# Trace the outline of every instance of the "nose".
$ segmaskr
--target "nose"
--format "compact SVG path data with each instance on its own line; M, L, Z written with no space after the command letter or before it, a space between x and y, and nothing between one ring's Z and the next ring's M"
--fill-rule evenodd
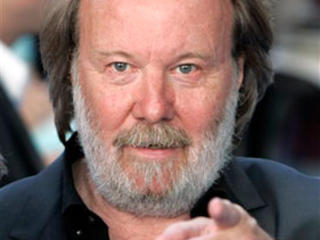
M137 119L145 121L153 124L162 121L167 121L173 119L174 115L174 92L173 87L168 81L164 73L158 72L154 72L150 73L146 73L142 80L139 88L137 91L136 101L133 108L133 116Z

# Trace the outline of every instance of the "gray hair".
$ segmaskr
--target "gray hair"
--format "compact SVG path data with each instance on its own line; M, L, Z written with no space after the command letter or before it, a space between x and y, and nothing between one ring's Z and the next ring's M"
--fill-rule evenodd
M272 81L272 69L269 56L269 52L273 41L273 36L271 25L270 9L266 1L258 0L231 0L234 8L233 44L232 55L236 61L241 57L245 58L244 75L244 79L241 89L236 118L236 127L234 135L234 144L239 141L245 128L250 120L258 100L261 99L265 91ZM72 60L78 46L78 12L80 0L56 0L48 7L45 13L44 24L40 35L41 45L40 43L43 65L49 79L49 91L55 115L55 123L60 140L64 143L66 133L71 130L70 123L73 118L74 112L74 107L72 103L72 89L70 77L70 69Z

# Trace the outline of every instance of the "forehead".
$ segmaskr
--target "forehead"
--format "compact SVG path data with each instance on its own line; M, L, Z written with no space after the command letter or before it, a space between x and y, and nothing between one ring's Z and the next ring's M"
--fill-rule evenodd
M231 36L233 10L230 0L82 0L80 7L80 40L83 39L99 47L103 45L109 45L109 47L125 47L129 44L134 43L136 49L152 49L155 45L159 49L163 48L167 49L181 47L176 45L180 43L189 47L192 45L199 45L205 40L214 42L222 48L221 44L227 41Z

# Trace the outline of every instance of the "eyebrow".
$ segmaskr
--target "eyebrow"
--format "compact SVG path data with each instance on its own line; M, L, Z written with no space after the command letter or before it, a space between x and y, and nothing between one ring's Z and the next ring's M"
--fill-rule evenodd
M134 57L126 52L118 50L114 51L107 51L109 52L98 51L97 53L102 56L109 57L114 55L118 55L126 58L133 59Z
M204 55L199 53L192 52L188 52L188 53L183 54L179 56L178 56L177 60L180 61L184 59L191 58L198 58L203 60L206 61L211 60L209 59L213 60L213 57L208 55Z

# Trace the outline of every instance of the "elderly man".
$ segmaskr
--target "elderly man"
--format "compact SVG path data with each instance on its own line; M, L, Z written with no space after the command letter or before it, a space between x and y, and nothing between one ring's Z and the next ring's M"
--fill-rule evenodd
M319 239L319 181L299 174L293 170L268 161L242 158L233 158L230 153L251 115L257 100L270 82L271 76L268 54L272 40L272 35L268 21L267 8L258 0L117 0L59 0L50 7L42 35L42 50L44 63L51 83L51 93L59 135L66 147L65 153L51 166L37 176L12 184L3 189L0 194L0 239L105 239L118 240L143 239L172 240L232 240L237 239L264 240L277 239L284 240ZM77 132L66 142L71 119L75 120Z

